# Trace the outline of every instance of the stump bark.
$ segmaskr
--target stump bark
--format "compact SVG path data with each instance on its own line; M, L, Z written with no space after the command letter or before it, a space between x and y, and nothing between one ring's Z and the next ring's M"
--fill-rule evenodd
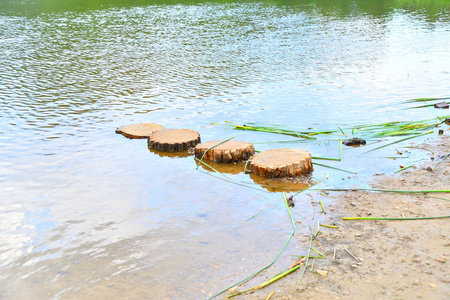
M153 123L142 123L138 124L135 124L124 126L117 128L115 132L124 136L128 138L135 139L141 139L148 138L149 135L158 130L164 129L165 128L161 125Z
M208 149L216 145L222 141L216 140L218 141L212 141L200 144L195 147L195 156L197 159L201 159L203 155L204 160L212 161L218 163L228 163L241 161L246 160L255 153L255 149L252 143L245 142L239 141L228 141L213 148L209 150Z
M274 149L259 153L252 158L249 165L250 170L255 174L264 177L271 178L294 177L310 173L313 171L312 161L310 153L299 149Z
M200 136L198 132L192 130L186 129L164 129L153 132L148 138L148 147L151 149L155 149L159 151L170 152L175 152L186 151L200 143Z

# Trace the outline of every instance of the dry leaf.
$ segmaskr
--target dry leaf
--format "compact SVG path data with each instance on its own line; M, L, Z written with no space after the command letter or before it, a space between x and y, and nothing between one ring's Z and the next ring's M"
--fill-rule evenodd
M322 276L327 278L328 272L329 271L320 270L316 270L317 273Z
M305 262L306 261L306 257L304 257L291 264L288 269L291 269L298 265L299 265Z

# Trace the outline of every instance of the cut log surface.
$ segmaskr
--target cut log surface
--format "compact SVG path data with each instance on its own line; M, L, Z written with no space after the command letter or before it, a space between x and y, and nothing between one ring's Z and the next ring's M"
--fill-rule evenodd
M228 141L213 148L209 150L208 149L216 145L222 141L219 140L215 141L211 141L197 145L195 148L195 157L200 160L204 154L203 160L212 161L218 163L228 163L241 161L246 160L255 153L255 149L252 143L245 142L239 141ZM207 153L204 155L205 151Z
M122 134L126 137L133 139L141 139L148 138L149 135L154 132L158 130L164 129L165 128L161 125L153 123L141 123L139 124L134 124L121 127L116 129L116 133Z
M250 170L255 174L263 177L272 178L295 177L313 172L313 168L310 153L299 149L274 149L259 153L252 158L249 165Z
M154 132L149 136L148 141L148 147L151 149L155 149L159 151L171 152L175 152L186 151L200 143L200 136L198 132L192 130L186 129L163 129Z

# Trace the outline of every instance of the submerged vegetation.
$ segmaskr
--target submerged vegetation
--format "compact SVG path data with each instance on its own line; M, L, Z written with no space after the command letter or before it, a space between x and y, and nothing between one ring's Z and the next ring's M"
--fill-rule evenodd
M424 133L425 131L433 129L444 123L446 119L450 118L450 114L446 116L416 121L392 122L377 124L367 124L357 125L351 128L343 129L339 127L335 130L316 131L310 130L305 130L299 131L282 128L285 126L279 125L267 126L254 123L250 123L242 125L237 124L226 120L224 125L232 127L237 130L244 130L265 132L269 133L292 136L297 138L309 140L316 140L320 137L326 139L332 137L348 138L350 136L345 133L351 133L352 136L356 136L368 139L377 139L385 137L402 136L412 136ZM299 141L297 140L291 140L287 141L276 141L279 143L294 143Z

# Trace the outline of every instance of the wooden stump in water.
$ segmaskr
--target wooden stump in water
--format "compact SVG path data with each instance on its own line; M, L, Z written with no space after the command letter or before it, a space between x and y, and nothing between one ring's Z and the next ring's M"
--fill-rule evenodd
M121 134L126 137L128 138L135 139L141 139L148 138L149 135L154 132L158 130L164 129L165 128L161 125L153 123L141 123L139 124L134 124L125 126L118 128L117 128L115 132Z
M239 141L228 141L213 148L209 150L208 149L216 145L222 141L211 141L204 143L200 144L195 147L195 157L200 160L206 151L206 153L203 158L204 160L213 161L217 163L228 163L240 161L245 160L255 153L255 149L252 143L245 142Z
M298 149L274 149L259 153L252 158L249 165L250 170L255 174L264 177L271 178L294 177L309 173L313 171L311 156L308 152Z
M148 147L151 149L155 149L159 151L172 152L186 151L200 143L200 136L198 132L192 130L186 129L164 129L153 132L149 137L148 140Z

